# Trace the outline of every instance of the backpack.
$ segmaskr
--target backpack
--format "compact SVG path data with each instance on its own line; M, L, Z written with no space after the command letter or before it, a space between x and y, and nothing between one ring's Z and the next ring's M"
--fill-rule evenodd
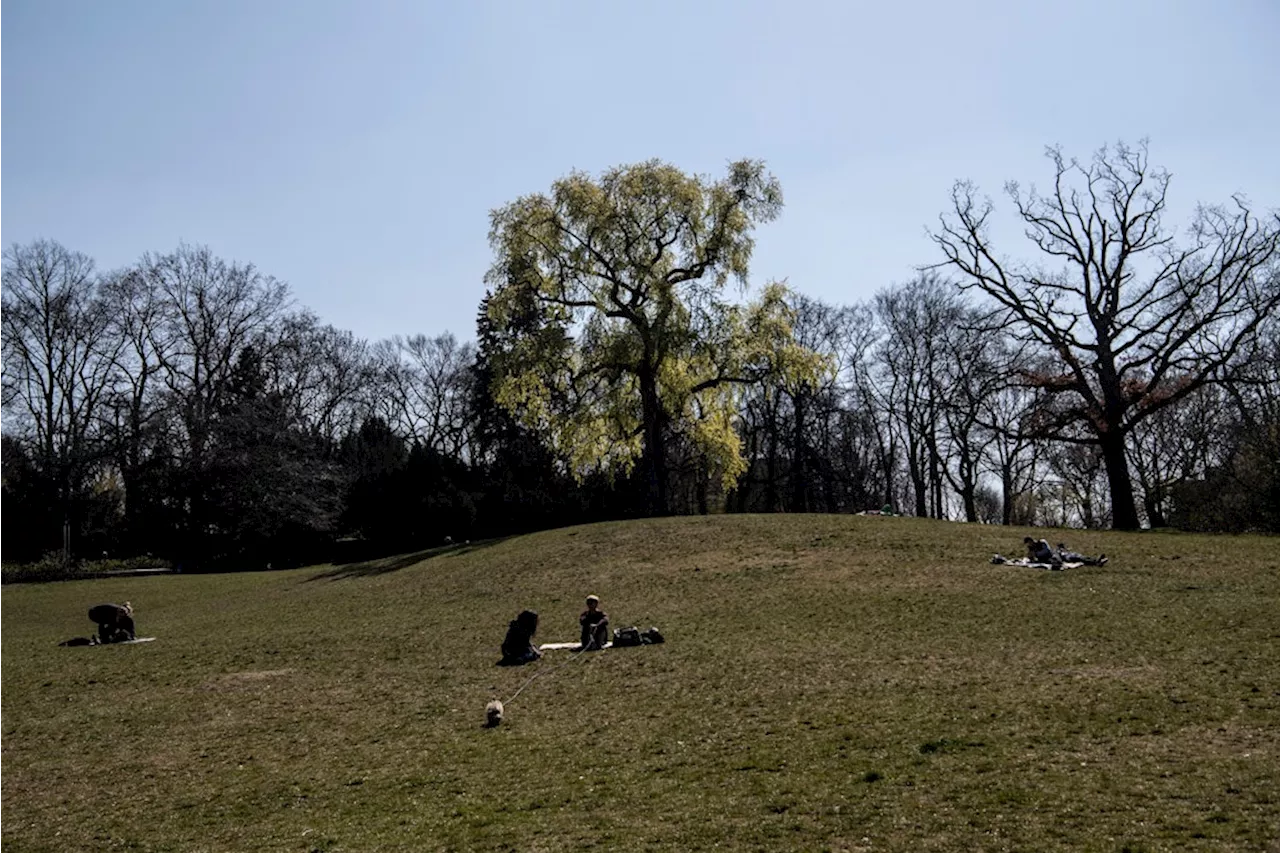
M617 629L613 632L613 643L614 647L635 646L642 645L642 639L639 629L633 626Z
M665 642L664 638L657 627L651 627L641 634L641 639L644 644L659 644Z

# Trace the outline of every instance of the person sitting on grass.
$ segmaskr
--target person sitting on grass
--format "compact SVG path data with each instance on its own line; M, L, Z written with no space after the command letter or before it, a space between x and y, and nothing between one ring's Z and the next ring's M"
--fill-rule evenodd
M1046 564L1053 566L1060 566L1062 561L1054 551L1045 539L1034 540L1028 535L1023 541L1026 547L1028 559L1032 562Z
M1100 554L1097 558L1087 556L1080 553L1069 550L1065 544L1059 542L1058 549L1058 555L1063 562L1080 563L1089 566L1104 566L1108 563L1108 559L1105 554Z
M96 605L88 611L88 617L98 625L98 642L102 644L130 641L136 639L134 621L132 617L133 610L130 602L126 601L123 605L105 603Z
M580 615L581 637L581 644L584 649L602 649L606 643L609 635L608 628L609 622L607 614L599 608L599 598L594 595L589 595L586 600L586 610Z
M541 653L533 644L532 639L536 633L539 617L535 610L523 610L509 625L508 631L501 647L502 659L499 665L520 665L540 659Z

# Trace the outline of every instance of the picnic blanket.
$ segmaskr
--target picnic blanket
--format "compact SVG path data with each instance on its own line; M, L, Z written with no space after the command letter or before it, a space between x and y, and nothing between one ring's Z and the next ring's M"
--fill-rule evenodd
M994 564L1015 566L1033 568L1045 570L1058 570L1080 568L1085 563L1077 562L1066 562L1056 565L1048 563L1030 561L1030 558L1008 559L998 555L994 555L990 562Z
M581 649L583 645L579 642L557 642L555 643L546 643L539 646L539 651L559 650L568 649ZM613 642L606 642L600 649L607 649L613 646Z
M61 646L94 646L121 645L144 643L155 641L157 637L141 637L130 640L113 643L102 643L96 642L96 638L76 637L58 644Z

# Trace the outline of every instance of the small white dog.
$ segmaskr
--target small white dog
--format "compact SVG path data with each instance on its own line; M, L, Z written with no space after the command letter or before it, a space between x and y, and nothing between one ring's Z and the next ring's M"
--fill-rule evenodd
M496 727L502 722L504 714L504 708L503 704L500 700L494 699L486 706L487 727Z

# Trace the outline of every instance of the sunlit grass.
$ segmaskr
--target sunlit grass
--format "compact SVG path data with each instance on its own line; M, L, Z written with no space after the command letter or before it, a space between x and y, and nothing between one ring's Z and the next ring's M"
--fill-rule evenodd
M1024 530L875 517L729 516L592 525L370 563L270 573L147 577L3 588L3 845L7 850L512 850L645 849L824 850L1266 849L1280 833L1280 550L1274 538L1070 533L1069 545L1113 556L1108 567L1054 573L988 564L991 553L1016 551ZM541 641L574 640L583 597L599 593L614 625L660 626L667 644L571 657L560 651L527 668L494 667L506 622L525 606L542 613ZM137 647L59 648L57 642L93 629L84 612L97 600L132 600L140 632L160 639ZM507 698L539 670L496 730L483 727L486 701Z

